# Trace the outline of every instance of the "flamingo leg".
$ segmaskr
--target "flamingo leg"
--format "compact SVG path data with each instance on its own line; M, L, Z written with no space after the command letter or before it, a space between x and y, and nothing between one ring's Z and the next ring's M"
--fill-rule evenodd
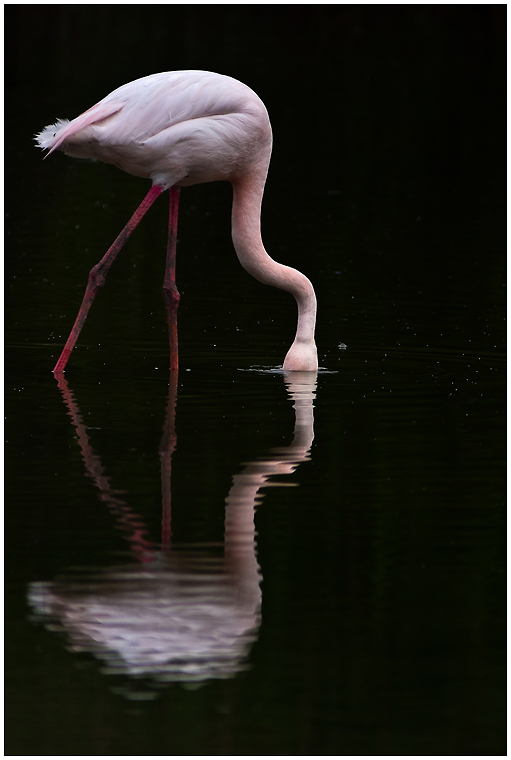
M123 246L137 225L156 199L163 191L162 187L155 185L151 189L121 232L99 263L92 268L89 274L87 288L78 314L65 346L52 372L56 373L64 371L70 355L75 345L97 292L103 286L107 272Z
M163 292L168 324L170 351L170 370L178 370L178 346L177 323L177 313L180 299L180 295L176 285L176 276L175 272L176 264L176 253L178 210L180 188L173 185L170 189L170 198L169 221L167 252L165 274L163 286Z

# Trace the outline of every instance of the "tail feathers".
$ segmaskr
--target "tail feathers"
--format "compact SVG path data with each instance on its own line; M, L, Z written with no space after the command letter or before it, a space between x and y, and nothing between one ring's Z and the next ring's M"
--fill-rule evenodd
M53 125L47 126L42 132L35 136L35 140L42 149L48 149L50 154L62 144L65 140L86 127L92 124L108 117L116 113L122 109L124 103L117 101L105 102L107 103L100 102L70 122L69 120L59 120Z
M53 149L52 147L58 138L58 133L70 123L69 120L58 119L55 124L46 126L39 134L35 135L36 142L41 149Z

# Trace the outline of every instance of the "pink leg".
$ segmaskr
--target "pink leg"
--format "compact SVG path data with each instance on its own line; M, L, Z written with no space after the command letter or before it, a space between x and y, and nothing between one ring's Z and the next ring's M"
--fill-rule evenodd
M178 370L178 348L177 325L177 313L179 304L180 296L176 286L176 278L175 274L178 209L180 188L175 186L171 186L170 193L169 226L165 275L163 286L163 291L168 324L170 351L170 370Z
M100 262L90 270L86 291L79 312L65 346L53 371L54 373L63 372L83 326L95 296L104 283L107 272L120 250L142 218L164 189L156 184L151 189L133 215Z

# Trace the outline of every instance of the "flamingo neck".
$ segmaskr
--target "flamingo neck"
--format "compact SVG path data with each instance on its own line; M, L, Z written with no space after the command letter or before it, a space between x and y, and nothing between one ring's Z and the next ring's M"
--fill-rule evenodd
M260 227L261 205L266 175L265 171L258 174L246 175L239 179L233 180L232 233L233 243L240 263L250 274L262 283L290 292L296 300L298 309L298 319L295 339L285 359L283 368L287 370L318 370L317 353L314 338L316 315L316 299L313 287L307 277L295 269L278 263L269 256L263 246Z

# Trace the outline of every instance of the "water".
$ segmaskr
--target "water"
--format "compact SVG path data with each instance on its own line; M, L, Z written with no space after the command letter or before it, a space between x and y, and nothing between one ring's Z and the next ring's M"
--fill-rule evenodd
M325 46L352 118L339 121L340 108L306 124L312 149L298 161L300 130L283 139L290 114L279 102L264 68L259 73L276 131L275 153L263 208L263 238L275 258L304 270L317 289L319 373L292 378L278 368L293 338L295 313L291 297L258 284L239 268L229 240L230 189L219 184L190 189L182 194L178 249L180 372L170 375L162 291L167 204L157 203L119 257L94 305L63 379L50 374L83 296L87 275L143 196L144 184L109 167L53 156L43 164L29 137L67 107L68 87L27 85L22 68L9 94L7 164L5 401L6 457L6 752L15 755L216 755L503 754L505 750L505 457L504 246L499 142L490 135L499 119L465 119L460 140L434 143L430 119L441 115L451 136L458 117L443 108L466 48L451 60L440 43L453 34L450 24L423 11L424 38L448 63L426 110L413 89L402 133L392 81L406 89L414 73L423 96L434 89L429 78L433 54L393 69L409 49L389 22L394 53L383 57L387 89L351 90L347 71L361 87L371 62L365 18L346 17L348 47ZM318 45L334 32L315 15ZM376 131L370 116L386 93L387 103ZM464 35L472 41L479 26L462 14ZM186 67L186 62L154 66L153 70ZM483 56L482 77L494 69ZM330 161L317 160L330 144Z
M365 354L347 349L341 372L318 374L315 433L309 462L304 454L312 436L309 431L301 453L291 452L295 421L282 374L239 370L228 355L209 373L198 363L181 373L177 391L175 451L171 454L172 538L178 549L168 559L162 546L161 513L165 513L159 452L169 386L164 372L147 371L146 376L69 372L76 413L83 417L82 443L52 374L37 373L22 385L8 387L8 536L19 538L7 546L10 735L16 746L35 753L50 748L56 754L435 753L439 744L455 753L462 746L480 747L481 738L499 727L495 690L502 682L504 590L502 421L499 413L499 372L503 369L496 357L444 355L440 352L372 353L371 369ZM124 645L132 637L142 649L163 625L167 644L174 626L183 633L182 615L193 614L193 623L204 625L208 592L215 608L209 612L225 629L228 619L221 605L234 607L235 635L228 629L226 635L235 654L223 652L225 645L206 620L206 638L222 646L221 668L210 653L199 653L200 668L187 651L185 672L164 657L148 665L133 644L127 651L107 640L112 624ZM234 483L253 472L237 501L250 514L255 509L256 538L248 536L235 588L229 591L223 573L225 509L232 503ZM91 476L82 447L88 442L97 477ZM470 738L458 736L467 719L473 722ZM133 538L133 524L142 528L142 547ZM169 609L180 601L180 628ZM28 713L34 733L26 735L25 720Z

